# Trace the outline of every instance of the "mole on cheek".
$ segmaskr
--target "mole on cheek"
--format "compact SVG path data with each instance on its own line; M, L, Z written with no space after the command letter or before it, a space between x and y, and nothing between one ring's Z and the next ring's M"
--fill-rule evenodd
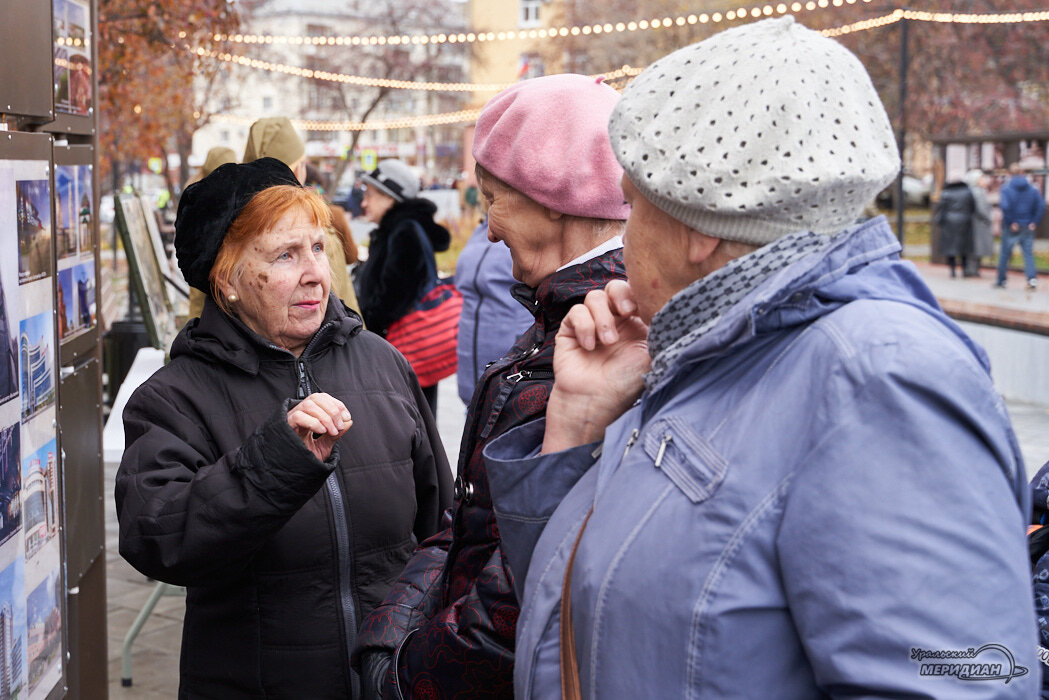
M265 272L262 272L258 273L258 279L259 279L264 282L268 282L268 274L264 273Z

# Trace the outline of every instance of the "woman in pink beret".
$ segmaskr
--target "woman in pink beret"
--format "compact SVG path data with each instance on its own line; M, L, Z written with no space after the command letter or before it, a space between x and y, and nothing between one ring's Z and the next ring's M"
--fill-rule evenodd
M488 203L489 239L506 244L512 256L514 277L520 282L511 293L535 315L535 321L504 357L492 364L478 381L468 412L457 472L456 501L445 530L423 543L384 602L364 621L355 658L361 670L364 697L512 697L513 652L518 606L509 567L503 555L487 478L479 458L485 443L508 430L544 416L551 385L554 338L567 311L592 290L624 277L621 235L629 212L620 187L622 172L610 146L607 123L619 94L599 79L567 74L525 80L501 92L486 105L477 122L473 151L480 190Z

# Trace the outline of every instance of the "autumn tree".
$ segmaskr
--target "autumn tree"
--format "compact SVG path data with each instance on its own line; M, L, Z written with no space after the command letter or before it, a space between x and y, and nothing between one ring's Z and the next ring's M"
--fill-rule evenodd
M188 165L193 133L211 119L205 105L222 67L201 57L191 49L212 47L215 33L235 31L239 19L228 0L99 0L99 81L101 134L100 144L103 173L114 173L121 163L143 162L150 157L161 157L165 165L163 172L169 191L176 191L166 165L168 152L179 153L181 164L178 186L189 178Z

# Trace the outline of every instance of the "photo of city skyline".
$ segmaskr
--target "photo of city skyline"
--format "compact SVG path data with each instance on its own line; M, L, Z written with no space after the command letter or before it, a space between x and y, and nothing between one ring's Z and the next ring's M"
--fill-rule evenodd
M0 429L0 543L6 542L17 533L21 523L21 507L20 492L21 488L20 445L20 424L16 423L14 425Z
M60 583L59 571L55 569L29 594L26 602L28 679L30 694L34 691L49 668L58 662L61 642L62 619L59 605L60 595L59 587Z
M32 453L23 458L21 476L22 520L25 537L25 555L27 560L33 557L58 531L57 474L57 457L56 440L52 439Z

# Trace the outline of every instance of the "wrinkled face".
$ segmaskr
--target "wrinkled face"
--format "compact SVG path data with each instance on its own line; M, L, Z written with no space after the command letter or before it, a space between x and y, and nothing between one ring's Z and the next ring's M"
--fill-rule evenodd
M394 204L395 200L373 186L366 186L363 196L361 205L366 218L371 222L375 224L379 223L385 214Z
M653 316L668 302L671 297L695 279L694 269L689 265L688 237L685 226L655 206L641 194L624 174L621 185L626 199L631 206L624 237L624 264L630 286L638 306L638 315L649 325Z
M299 356L319 328L325 315L330 287L330 270L325 251L325 231L300 210L293 210L284 215L276 224L249 244L227 289L222 290L225 295L236 294L237 300L232 305L233 310L246 325L261 336Z
M480 190L488 206L489 238L492 242L504 242L510 250L513 264L512 271L514 278L534 288L569 260L563 260L564 253L561 227L556 219L550 217L547 209L526 196L490 179L480 181Z

